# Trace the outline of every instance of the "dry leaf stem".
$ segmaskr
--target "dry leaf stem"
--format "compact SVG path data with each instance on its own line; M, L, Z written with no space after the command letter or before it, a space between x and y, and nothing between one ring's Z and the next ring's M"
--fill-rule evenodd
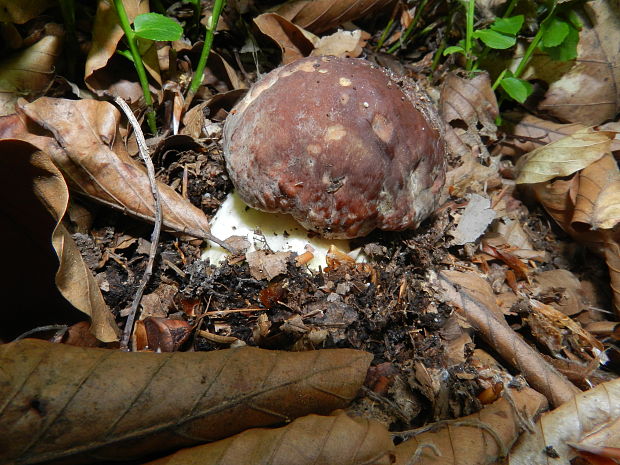
M161 198L155 177L155 172L141 128L131 110L122 98L116 96L115 101L123 111L127 117L134 130L139 150L140 156L144 162L146 167L149 181L155 204L155 212L154 227L151 236L149 255L146 268L133 300L130 312L127 319L121 342L121 350L128 350L128 345L133 329L135 318L145 289L151 277L160 235L163 217L162 212Z

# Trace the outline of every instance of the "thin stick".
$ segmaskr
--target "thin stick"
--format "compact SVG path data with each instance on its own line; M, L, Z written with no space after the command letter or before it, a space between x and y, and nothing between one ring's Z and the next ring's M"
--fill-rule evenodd
M121 350L128 351L129 341L133 332L133 327L140 303L145 289L151 277L162 224L162 211L160 195L155 177L155 172L153 164L149 154L148 148L139 124L130 108L122 98L116 96L115 101L121 108L127 117L134 130L139 150L139 154L146 166L149 181L155 204L155 218L153 231L151 237L151 243L147 265L143 276L133 300L130 312L127 318L121 342Z

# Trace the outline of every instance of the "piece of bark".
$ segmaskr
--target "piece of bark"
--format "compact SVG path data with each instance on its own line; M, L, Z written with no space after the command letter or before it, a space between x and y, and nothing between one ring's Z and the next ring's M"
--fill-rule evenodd
M279 424L310 413L327 413L347 405L362 385L372 356L368 353L346 349L291 353L266 351L254 348L233 349L204 353L128 353L106 349L81 348L32 340L23 340L0 347L0 463L86 463L135 459L160 451L167 451L224 438L249 428Z

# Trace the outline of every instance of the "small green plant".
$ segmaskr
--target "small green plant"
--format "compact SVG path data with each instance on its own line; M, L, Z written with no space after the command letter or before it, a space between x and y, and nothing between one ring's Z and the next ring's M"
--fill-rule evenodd
M506 95L522 104L533 91L532 85L520 77L537 48L557 61L567 61L575 58L581 24L573 9L559 9L556 0L541 4L536 16L542 19L535 35L514 70L504 69L494 82L493 89L502 88ZM464 55L466 63L465 67L467 71L474 72L478 70L480 62L493 50L505 50L514 47L525 20L523 15L511 16L518 0L511 0L504 16L496 19L488 27L481 29L474 29L474 0L462 0L466 8L466 26L465 37L457 45L448 47L443 50L443 55L458 53Z
M147 13L136 16L132 27L123 4L122 0L114 0L113 3L121 26L125 34L129 49L124 51L120 50L117 52L133 62L137 72L147 108L147 120L150 130L155 135L157 131L155 113L153 109L153 102L148 83L148 79L139 48L138 40L169 41L179 40L183 32L182 26L169 17L156 13ZM203 46L198 64L189 88L185 106L188 107L201 84L208 56L212 46L215 29L226 0L216 0L214 6L210 24L207 28L205 41ZM199 15L200 1L192 0Z
M142 90L147 108L147 120L151 134L157 134L156 118L153 106L153 100L150 92L147 75L139 49L138 40L172 41L177 40L181 37L182 32L182 27L172 19L157 13L146 13L137 16L134 21L134 27L132 27L123 4L122 0L114 0L113 3L121 26L123 30L129 47L129 51L119 51L119 53L128 58L134 63Z

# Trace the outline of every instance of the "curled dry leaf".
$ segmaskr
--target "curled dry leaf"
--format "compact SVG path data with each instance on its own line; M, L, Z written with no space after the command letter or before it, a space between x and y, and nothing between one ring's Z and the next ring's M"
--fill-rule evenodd
M55 0L24 0L20 1L10 0L0 0L0 21L10 23L22 24L36 17L41 13L55 4Z
M63 100L44 97L20 107L20 111L52 133L55 138L44 138L28 134L20 136L51 154L55 163L62 171L70 186L79 192L107 205L121 210L144 220L154 221L154 203L147 175L140 164L129 156L121 144L115 144L120 117L118 110L110 103L92 100ZM203 239L209 231L208 219L205 214L167 185L158 182L162 203L164 228Z
M389 10L389 7L395 2L392 0L316 0L312 1L304 0L297 0L285 3L275 9L275 12L297 25L307 30L317 34L333 29L346 22L355 20L380 11Z
M167 457L151 462L145 465L184 465L198 462L202 465L235 465L242 464L281 465L390 465L392 461L392 452L394 448L390 434L384 426L375 421L362 418L353 419L340 412L332 416L309 415L296 420L287 426L275 429L252 429L235 436L209 444L179 451Z
M452 304L461 315L477 330L481 332L483 338L494 347L504 360L512 364L514 368L522 372L529 384L547 397L552 405L558 406L572 399L575 394L581 392L575 386L544 359L540 353L529 345L508 325L495 301L495 297L489 284L477 275L454 271L445 270L440 273L437 284L443 290L445 299Z
M609 268L615 310L620 313L620 237L615 227L620 219L617 204L620 176L620 172L612 155L608 153L569 179L559 179L531 185L537 199L560 226L576 240L586 245L603 256ZM605 230L602 225L610 227Z
M46 90L53 80L55 64L61 51L62 43L62 33L53 30L29 47L0 60L0 115L7 115L15 112L15 103L19 97L31 96L38 96ZM46 30L52 29L47 26Z
M13 229L18 233L12 238L10 247L21 250L14 263L7 255L12 271L3 278L3 286L12 293L6 300L25 299L24 315L19 304L8 311L19 313L19 318L28 323L39 321L36 316L38 306L45 306L48 311L57 311L55 324L67 315L66 302L58 302L46 290L52 282L55 273L55 284L64 298L76 308L89 316L92 322L92 332L100 341L109 342L117 340L117 325L105 302L90 270L84 262L72 237L60 222L66 211L69 194L63 177L48 155L26 142L3 139L0 143L3 155L0 159L0 171L8 174L2 184L3 204L0 213L6 220L6 225L3 229L3 237ZM50 239L59 261L48 257L45 251L50 250ZM20 122L16 114L2 121L13 120L15 125ZM33 287L37 289L37 297L31 297ZM24 273L19 273L25 265ZM39 294L44 297L40 302ZM23 249L19 247L20 243L24 245ZM29 253L33 259L28 260ZM48 324L50 316L46 316ZM21 327L19 321L16 326Z
M542 395L532 389L525 387L520 390L509 388L502 398L483 408L480 412L458 419L432 424L420 430L420 434L396 446L396 465L454 465L458 464L477 465L486 465L494 463L506 455L511 446L518 438L525 425L535 420L539 413L547 408L547 401Z
M331 35L322 37L315 42L315 48L310 55L317 56L327 56L350 57L354 58L360 56L370 36L367 32L358 29L353 31L348 31L340 30Z
M51 460L75 463L90 463L94 458L106 462L135 459L149 454L221 439L250 428L278 424L313 412L324 414L347 405L362 386L372 355L364 352L346 349L289 353L247 348L200 353L129 353L104 349L82 348L30 339L0 346L0 462L28 464Z
M586 167L611 151L611 142L615 136L615 132L607 131L597 131L587 127L557 141L536 149L519 159L517 166L519 173L516 182L521 184L528 183L537 183L550 180L556 177L568 176Z
M591 446L613 446L618 444L618 433L617 426L620 422L620 378L602 384L577 396L571 401L550 412L543 415L536 424L533 432L524 434L511 452L509 458L509 465L536 465L567 464L578 455L567 443L572 441L585 443ZM550 457L546 452L551 447L558 457Z
M142 95L140 86L136 78L134 83L117 77L126 76L126 72L118 73L118 66L126 67L129 72L133 73L133 64L125 58L115 54L120 41L124 34L112 3L107 0L99 0L93 28L92 44L86 61L84 81L90 90L101 96L109 92L131 102L137 101ZM145 67L153 79L161 86L161 79L157 52L153 42L147 50L141 50ZM130 22L138 15L149 12L149 2L141 0L123 0L123 4ZM148 41L142 41L145 45Z
M314 42L317 38L300 27L292 23L287 19L275 13L264 13L252 19L262 33L271 39L280 47L282 54L282 63L287 64L304 57L308 56L314 48Z

